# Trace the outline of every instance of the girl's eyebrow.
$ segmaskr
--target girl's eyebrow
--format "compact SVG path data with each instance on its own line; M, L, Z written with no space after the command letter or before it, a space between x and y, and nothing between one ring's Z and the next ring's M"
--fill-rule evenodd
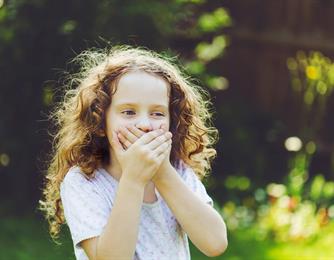
M139 105L136 103L132 103L126 102L128 103L120 103L115 106L117 107L130 106L135 107ZM151 104L150 107L167 109L168 111L168 107L166 105L158 104Z

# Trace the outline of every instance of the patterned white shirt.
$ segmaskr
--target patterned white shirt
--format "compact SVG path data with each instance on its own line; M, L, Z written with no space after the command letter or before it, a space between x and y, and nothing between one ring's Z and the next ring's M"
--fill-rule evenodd
M118 181L103 168L96 169L94 178L88 179L82 172L79 167L74 166L70 169L66 175L60 186L60 194L64 210L64 215L71 234L74 248L74 252L77 260L87 260L88 258L82 247L80 246L80 242L86 239L98 236L102 233L111 213L118 186ZM135 251L134 260L186 260L190 259L190 254L187 234L183 230L161 195L159 193L156 188L157 201L150 203L143 202L141 209L138 237ZM178 169L176 169L187 186L205 202L213 206L213 202L202 183L191 168L180 162Z

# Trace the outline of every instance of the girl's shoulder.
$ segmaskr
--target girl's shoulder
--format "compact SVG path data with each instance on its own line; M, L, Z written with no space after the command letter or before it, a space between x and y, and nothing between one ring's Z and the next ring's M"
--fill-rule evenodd
M182 160L180 159L177 164L176 167L176 169L181 177L186 181L191 181L195 178L197 177L193 169L187 164Z
M67 184L70 185L74 185L72 184L79 185L84 185L91 182L94 178L96 174L96 172L95 170L92 176L92 177L87 176L81 169L79 166L72 166L67 172L61 183L61 185Z
M187 164L181 160L180 160L178 165L177 168L179 173L181 177L189 188L207 203L213 206L213 201L206 191L206 189L204 185L201 180L192 168Z

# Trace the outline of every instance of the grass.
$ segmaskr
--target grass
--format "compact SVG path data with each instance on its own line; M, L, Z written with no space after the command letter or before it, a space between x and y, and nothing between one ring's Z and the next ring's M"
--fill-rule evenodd
M324 229L314 240L284 243L279 243L269 240L260 240L256 239L255 232L251 229L239 230L229 234L229 244L228 248L224 254L215 258L209 258L202 254L193 246L191 248L192 254L192 260L218 259L231 260L327 260L334 259L334 248L333 244L334 240L334 223Z
M250 229L234 232L229 234L229 246L226 252L219 257L211 258L205 256L190 243L192 260L218 259L235 260L307 260L325 260L334 259L334 251L333 247L334 235L334 224L325 229L318 238L308 242L304 241L297 243L275 243L269 240L257 240L252 230ZM22 217L11 217L1 218L0 227L0 259L17 260L75 260L72 242L68 229L64 228L61 236L62 246L54 244L48 234L47 225L45 222L35 216L24 216Z
M72 243L67 234L63 234L64 239L62 239L63 243L62 247L54 244L48 234L46 223L39 220L31 216L25 216L23 217L1 218L0 227L1 232L0 235L0 259L16 260L40 260L44 259L51 260L58 260L62 259L66 260L75 259L72 252Z

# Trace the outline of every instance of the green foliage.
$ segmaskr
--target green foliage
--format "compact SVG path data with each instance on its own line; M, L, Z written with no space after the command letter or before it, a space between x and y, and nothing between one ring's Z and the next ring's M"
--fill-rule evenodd
M214 259L237 260L242 260L246 259L253 260L263 259L270 260L293 259L329 259L334 258L334 252L332 249L332 242L334 239L334 224L326 226L316 239L307 242L303 241L296 243L278 243L269 239L263 240L255 228L240 229L229 232L229 245L227 251L221 256L210 258L201 253L190 241L191 257L194 260ZM28 215L20 218L7 216L2 218L0 224L1 233L0 234L0 250L2 259L31 260L37 260L41 259L56 260L63 259L74 260L73 246L69 231L66 227L63 232L61 237L62 245L55 245L48 236L46 223L33 216Z
M214 37L211 43L202 42L198 44L195 50L197 58L205 62L211 61L211 60L215 59L221 55L225 48L227 44L226 45L226 40L224 36L220 35Z
M300 138L308 144L306 152L311 153L315 151L317 145L315 141L318 137L317 134L323 125L324 123L324 117L329 99L333 92L334 88L334 64L331 59L325 56L321 53L317 51L312 51L307 55L302 51L298 51L295 57L291 57L287 59L287 66L289 70L291 78L291 84L292 88L295 92L297 97L302 103L301 109L300 124L302 130L299 134Z
M58 246L53 243L47 231L47 227L46 223L36 219L36 216L26 215L28 216L16 217L1 217L0 227L1 231L0 236L1 245L0 243L1 259L32 260L46 259L50 260L69 259L74 259L72 242L69 235L69 231L64 232L62 238L62 245Z
M224 205L223 211L230 228L237 230L241 227L253 227L259 239L272 239L277 242L300 241L305 243L315 238L334 222L333 208L334 196L334 183L326 180L320 172L311 179L309 171L311 160L316 151L316 133L322 123L319 119L315 126L311 126L312 116L321 118L324 110L320 109L326 105L327 99L332 92L333 84L331 80L332 62L317 52L312 52L308 58L303 52L298 52L296 59L290 57L287 62L291 75L292 86L303 99L302 112L301 132L297 134L307 143L300 151L292 155L288 162L288 173L283 183L269 183L265 189L258 188L254 194L254 203L247 206L244 202L239 206L230 201ZM227 187L232 187L231 180L226 178ZM309 95L312 95L312 102L310 100ZM313 129L307 131L304 129Z
M301 128L298 136L307 144L291 156L287 165L287 174L282 183L268 183L265 188L257 188L252 196L245 196L244 192L250 187L245 184L246 189L242 189L242 177L234 176L228 176L225 181L225 187L229 192L239 190L244 199L239 201L229 201L223 205L221 211L230 230L237 232L246 228L253 229L254 235L261 241L268 239L280 243L296 242L306 244L316 240L334 226L334 182L325 179L324 175L316 171L312 174L310 170L311 161L317 150L317 144L315 140L319 140L317 133L323 123L321 119L324 112L323 107L325 107L332 92L334 82L332 82L332 62L318 52L312 52L308 57L299 51L296 59L288 58L288 66L291 72L292 87L303 101L301 107L302 115ZM306 97L310 92L313 97L312 102ZM320 84L326 85L326 91L318 85ZM317 123L313 125L312 118L317 118ZM301 83L297 89L296 82Z
M227 189L237 189L242 191L245 190L249 189L250 185L250 179L245 176L228 176L225 181L225 185Z
M290 184L296 181L297 176L289 176L286 184L271 183L267 185L266 190L260 188L256 190L253 197L245 197L240 204L230 201L224 204L220 210L231 232L237 232L246 228L254 229L254 234L260 240L271 239L276 242L301 241L308 243L313 239L316 238L330 226L334 224L334 183L330 181L326 181L322 175L318 175L308 181L299 181L297 188ZM228 177L226 185L230 188L236 188L239 178Z
M334 89L334 64L330 59L319 52L312 52L307 56L304 52L300 51L296 54L296 58L289 58L287 61L287 65L291 75L292 79L292 86L294 90L298 92L302 92L303 97L304 101L307 106L311 106L315 103L317 99L324 99L321 97L326 97L330 96ZM325 102L325 100L321 100L318 102Z
M227 26L231 26L232 21L228 11L224 8L221 7L216 9L211 13L205 13L200 16L198 22L198 26L202 31L207 32L213 32L217 31L217 30Z
M327 225L334 220L333 210L334 196L334 182L330 181L326 181L322 174L318 173L313 178L309 178L309 171L311 160L316 151L316 143L309 140L317 140L316 132L323 123L319 119L314 127L309 126L312 116L314 116L321 119L329 96L334 88L334 81L332 81L332 71L334 67L331 61L318 52L312 52L308 57L302 52L297 52L297 59L289 58L287 62L291 74L292 86L303 98L304 102L302 108L306 108L303 114L304 118L301 132L297 135L301 136L302 140L308 141L305 147L290 158L288 165L288 174L285 182L280 184L274 183L267 185L267 199L260 202L256 209L257 215L255 226L258 227L258 231L266 238L271 237L278 241L296 241L310 239L317 236L323 229ZM304 128L312 129L313 131L304 132ZM319 88L319 84L324 87Z
M196 45L194 49L194 58L188 60L186 65L188 72L194 75L203 81L206 86L215 91L227 89L228 84L227 79L222 76L220 71L214 71L212 70L209 72L208 68L212 62L222 57L224 51L229 44L229 39L222 31L223 29L232 25L232 20L227 9L218 5L210 12L200 13L196 19L197 21L191 32L192 37L196 38ZM203 38L212 40L203 40Z

